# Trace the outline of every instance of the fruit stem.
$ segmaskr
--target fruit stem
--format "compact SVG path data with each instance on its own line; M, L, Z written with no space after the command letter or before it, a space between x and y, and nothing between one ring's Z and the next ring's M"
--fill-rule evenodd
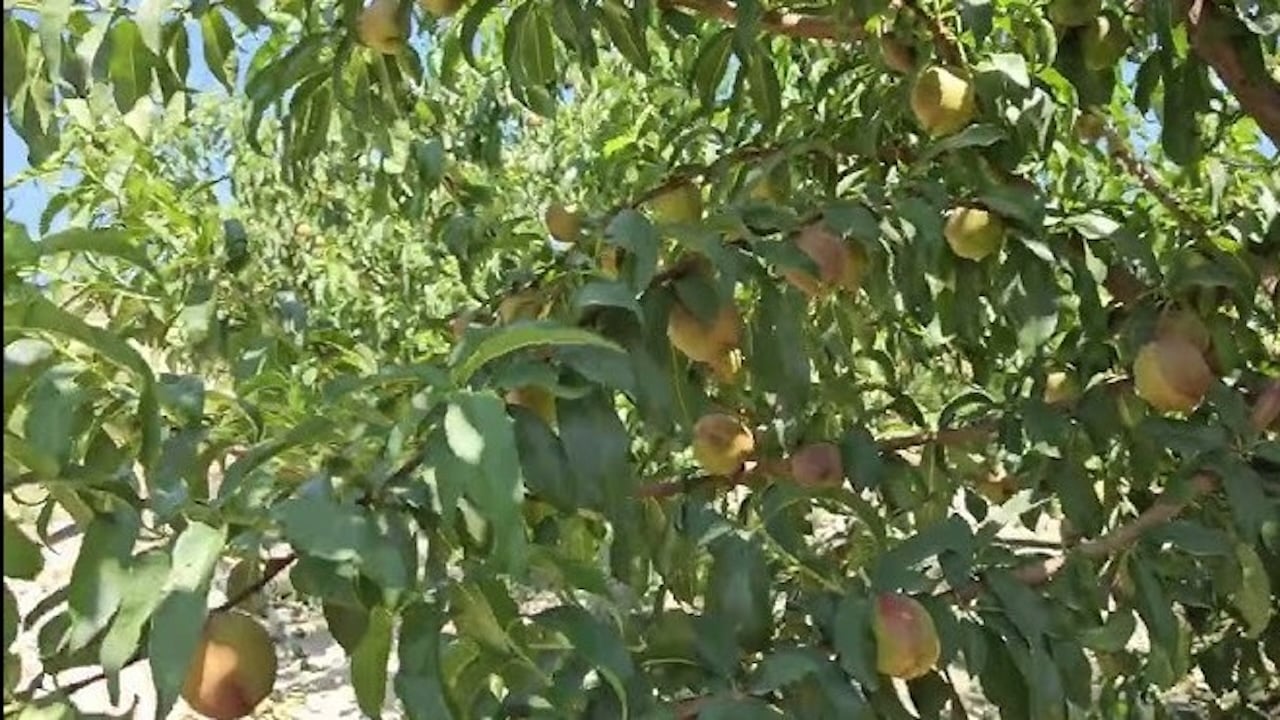
M262 577L216 608L214 612L224 612L230 610L259 592L271 581L296 561L298 557L294 552L283 557L269 559L266 563Z

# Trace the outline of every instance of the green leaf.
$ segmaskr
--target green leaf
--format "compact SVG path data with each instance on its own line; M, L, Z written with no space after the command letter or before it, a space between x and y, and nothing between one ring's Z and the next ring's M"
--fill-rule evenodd
M87 646L100 631L106 628L120 606L128 581L127 567L140 529L140 518L132 508L121 506L113 512L97 515L86 530L79 554L73 567L68 596L68 614L71 620L71 627L68 639L68 652L74 652Z
M314 442L332 428L332 421L323 417L312 417L302 422L283 437L263 442L253 447L246 453L225 469L222 485L218 487L217 498L220 504L235 496L244 478L253 470L285 450L305 443Z
M575 496L581 507L602 508L612 512L629 512L634 510L629 501L635 484L628 462L630 442L626 430L608 397L600 392L578 399L562 399L559 404L559 422L561 439L575 487Z
M110 49L108 71L115 100L121 112L129 112L139 100L150 92L154 59L147 47L137 24L130 19L117 19L108 35L108 45Z
M518 33L519 56L524 77L528 82L538 85L546 85L557 81L557 72L555 58L554 36L550 21L539 5L529 2L529 12L512 17L521 18L519 27L514 29Z
M1238 543L1235 547L1235 557L1241 569L1241 583L1231 597L1232 603L1244 621L1247 637L1255 638L1260 636L1270 623L1272 616L1272 600L1270 580L1264 562L1252 546L1245 543Z
M584 504L579 501L567 457L558 437L533 411L518 406L511 409L514 421L514 431L523 475L531 493L566 513L571 513Z
M973 553L974 538L971 530L966 522L957 517L953 516L946 520L922 529L896 547L878 557L871 573L873 586L879 589L892 589L907 585L910 578L910 568L928 558L949 552L966 558Z
M716 541L711 547L713 561L707 583L706 609L708 617L727 624L742 647L749 652L758 651L768 642L773 630L772 582L763 553L759 546L735 536L729 536Z
M1136 606L1150 633L1152 643L1161 645L1166 653L1172 655L1177 647L1178 635L1177 620L1173 613L1171 602L1153 567L1154 561L1145 553L1134 552L1128 557L1127 567L1133 580L1136 593Z
M791 289L780 289L771 283L761 287L761 297L751 336L760 340L752 344L749 366L758 378L762 388L777 393L786 408L798 409L806 402L811 387L810 364L801 323L805 316L803 299Z
M397 695L409 720L452 720L455 716L448 703L445 691L440 641L444 618L437 605L425 602L417 602L405 610L400 626L398 646L399 667L394 682Z
M63 46L62 35L70 20L73 4L72 0L49 0L39 3L38 30L40 41L48 66L48 76L54 78L61 77L62 52Z
M1263 491L1263 480L1251 466L1234 455L1208 465L1222 481L1234 522L1243 537L1249 540L1256 538L1263 525L1267 520L1275 517L1274 504L1269 501Z
M394 616L389 609L379 606L372 609L366 631L351 656L351 676L358 707L369 718L381 717L385 697L387 674L387 665L390 655L394 625Z
M459 35L462 53L469 65L478 70L483 70L474 53L474 49L478 44L475 39L483 21L498 5L501 0L476 0L475 2L469 3L461 22Z
M579 313L591 307L615 307L630 311L639 319L643 313L633 291L630 287L622 283L614 281L592 281L581 287L574 295L573 306Z
M514 641L510 638L485 595L477 585L459 583L450 586L448 594L451 616L461 635L473 640L491 650L504 655L509 654L515 646Z
M1026 60L1022 55L1010 53L994 53L989 56L984 64L990 64L990 69L1003 75L1016 86L1027 89L1031 85Z
M74 228L46 236L37 244L41 256L45 257L60 253L75 253L80 252L120 258L153 274L156 272L144 248L139 246L137 242L138 234L127 231L104 229Z
M322 610L330 634L349 656L353 654L366 633L369 623L369 611L362 606L345 604L337 601L324 600Z
M871 627L871 604L864 595L850 594L841 599L833 620L835 649L839 655L840 666L870 693L879 689L879 677L876 667L875 642Z
M523 349L542 346L589 345L622 352L622 348L611 341L589 331L546 321L519 322L504 326L475 345L461 357L456 358L451 375L455 384L464 386L480 368L497 359Z
M4 516L3 535L4 567L4 577L25 580L34 580L44 567L44 561L41 548L24 533L6 511Z
M756 698L726 697L715 697L702 705L697 715L698 720L777 720L784 717L782 713L765 702Z
M1132 611L1119 609L1109 614L1103 625L1079 630L1078 637L1082 644L1091 649L1104 652L1118 652L1124 649L1136 628L1136 620Z
M989 147L1005 139L1007 135L1005 131L997 126L982 124L973 124L957 133L930 145L917 161L919 163L925 162L943 153L970 147Z
M599 6L600 18L613 45L625 59L642 72L648 72L650 65L649 51L644 33L637 20L620 0L603 0Z
M1154 528L1146 534L1146 540L1158 546L1168 543L1179 551L1201 556L1231 556L1233 551L1232 543L1226 533L1219 529L1210 527L1188 520L1175 520Z
M703 44L695 61L692 77L694 87L699 98L705 107L714 107L717 94L722 84L732 56L734 35L733 30L725 29L713 36Z
M496 570L520 574L527 561L526 539L521 511L524 489L514 430L501 399L491 395L462 393L454 396L445 414L444 427L449 448L460 461L479 470L478 482L469 483L463 490L480 513L493 525L495 539L490 558Z
M26 295L20 304L5 306L5 332L20 328L47 331L84 343L120 367L133 371L140 382L138 401L139 421L142 427L142 455L140 459L145 470L151 467L159 451L160 421L157 403L154 377L148 364L133 347L108 331L91 326L40 296Z
M234 91L234 85L236 77L237 53L232 31L223 14L215 8L204 14L200 19L200 25L202 36L204 60L211 73L229 93Z
M605 234L607 241L626 250L629 257L628 277L631 287L639 291L646 289L656 270L659 247L659 239L657 231L645 216L632 209L626 209L615 215L606 228Z
M164 597L165 582L170 572L170 557L162 551L157 550L144 553L134 558L129 568L119 610L101 645L100 652L100 661L105 672L113 675L123 669L138 648L144 626L159 606Z
M162 53L162 25L164 14L168 11L173 0L142 0L134 14L138 27L140 36L144 44L153 54L158 55Z
M743 59L748 72L747 77L748 90L761 122L765 129L771 129L776 125L781 115L781 91L775 67L766 47L757 45L747 57Z
M992 570L987 573L985 579L986 584L999 600L1004 611L1008 617L1018 628L1026 639L1034 645L1038 645L1041 637L1049 630L1049 615L1042 598L1024 583L1013 577L1011 573L1003 570Z
M19 90L24 87L28 73L27 61L28 49L33 30L13 13L6 13L4 20L3 60L4 96L12 105L17 98ZM9 239L8 219L6 219L4 264L8 273L10 260L8 249Z
M408 587L410 571L390 536L376 520L371 510L353 504L341 503L322 495L307 495L282 502L273 508L272 513L282 525L284 537L299 551L316 558L355 565L384 589L402 589Z
M829 661L811 649L785 647L766 655L754 671L750 686L750 693L758 695L774 692L798 682L809 676L818 674Z
M1065 696L1059 671L1051 656L1046 652L1041 643L1035 642L1030 646L1029 665L1026 671L1029 687L1031 691L1030 704L1032 710L1031 719L1036 720L1066 720Z
M628 717L626 684L635 673L635 667L618 631L614 626L604 623L577 606L561 606L541 613L535 618L538 622L563 635L568 639L576 652L581 653L590 664L600 670L614 691L622 707L622 717Z
M858 489L876 489L886 475L885 463L876 440L866 428L856 427L846 432L840 442L841 455L847 476Z
M164 588L164 597L153 616L147 651L157 698L157 717L163 717L171 709L179 694L191 660L198 646L207 612L207 595L214 568L226 542L226 529L192 522L174 542L170 576Z

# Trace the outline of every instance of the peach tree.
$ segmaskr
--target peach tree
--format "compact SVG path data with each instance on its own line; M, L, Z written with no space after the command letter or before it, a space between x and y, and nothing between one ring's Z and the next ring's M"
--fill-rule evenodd
M283 580L315 609L349 657L350 682L362 713L413 718L646 718L1169 717L1189 698L1222 717L1273 717L1280 709L1280 424L1280 6L1273 0L961 0L432 0L11 2L4 7L5 116L31 161L5 188L5 717L79 717L84 688L104 682L114 697L124 668L146 662L161 718L180 701L210 718L245 717L268 706L281 655L260 619ZM40 596L52 551L69 534L81 536L71 572ZM11 189L39 179L47 208L26 222Z

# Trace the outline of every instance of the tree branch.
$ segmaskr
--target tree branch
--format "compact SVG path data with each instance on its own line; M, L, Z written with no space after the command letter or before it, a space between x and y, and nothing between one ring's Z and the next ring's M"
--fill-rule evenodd
M733 476L711 476L701 475L687 480L654 482L641 486L635 493L636 498L664 498L685 493L697 487L721 484L727 487L750 484L759 477L771 475L785 475L788 471L786 462L775 458L767 458L746 466ZM892 452L929 444L957 445L986 439L998 428L995 420L981 420L969 425L883 439L877 443L881 451Z
M1238 41L1238 35L1248 32L1236 17L1224 15L1213 0L1194 0L1187 5L1188 32L1192 47L1204 62L1211 66L1223 83L1236 98L1244 112L1254 119L1262 130L1276 145L1280 145L1280 82L1268 76L1258 57L1254 63L1248 63L1241 49L1247 44Z
M298 557L294 552L283 557L268 559L262 578L212 610L212 612L223 612L231 610L242 602L255 594L296 561ZM62 687L56 688L54 692L63 694L68 697L85 688L109 678L105 671ZM147 658L141 647L125 662L125 668Z
M947 63L954 66L964 65L964 58L960 43L953 32L946 25L938 15L928 13L922 8L917 0L901 0L900 4L904 7L909 9L918 17L924 19L929 29L936 53Z
M233 597L228 598L225 602L216 608L214 612L223 612L231 610L260 591L299 558L294 552L287 555L279 558L271 558L266 561L263 575L259 580L245 588L239 593Z
M1072 550L1073 554L1094 559L1109 557L1135 544L1146 531L1169 522L1202 497L1213 492L1218 487L1218 479L1209 472L1200 472L1191 478L1189 490L1178 493L1167 492L1152 505L1132 520L1096 539L1081 543ZM1018 580L1031 585L1038 585L1050 581L1067 563L1072 554L1065 554L1041 559L1016 569L1013 574ZM1272 380L1256 401L1251 420L1252 426L1259 431L1270 425L1280 414L1280 380ZM955 600L967 600L976 596L981 588L981 582L976 582L949 593Z
M857 23L841 23L831 17L773 10L764 12L759 21L762 28L771 33L794 38L836 41L856 40L865 37L865 30ZM659 0L662 7L677 8L712 17L731 25L738 25L738 5L727 0Z
M1172 213L1179 223L1191 230L1205 231L1205 224L1189 212L1167 188L1163 186L1152 170L1134 154L1127 140L1121 136L1112 125L1104 121L1104 133L1111 156L1153 196Z

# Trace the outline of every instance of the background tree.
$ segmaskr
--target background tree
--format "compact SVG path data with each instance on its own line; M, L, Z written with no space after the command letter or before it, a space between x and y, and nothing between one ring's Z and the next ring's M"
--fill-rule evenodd
M1159 692L1196 672L1231 718L1277 712L1280 623L1272 621L1280 579L1280 200L1277 5L1191 2L724 2L720 0L472 0L82 4L66 0L5 6L6 117L28 145L35 174L61 181L34 229L5 217L5 641L39 628L40 668L25 668L6 650L6 714L70 713L69 692L148 661L163 715L180 697L209 717L244 717L269 693L276 660L246 605L277 574L316 602L345 650L361 710L379 715L395 651L394 691L407 717L661 717L960 717L971 710L954 687L968 677L1007 719L1166 713ZM12 588L38 574L51 522L65 514L85 537L69 583L19 618ZM243 559L216 608L208 600L220 557ZM63 671L87 665L102 673L68 687Z

